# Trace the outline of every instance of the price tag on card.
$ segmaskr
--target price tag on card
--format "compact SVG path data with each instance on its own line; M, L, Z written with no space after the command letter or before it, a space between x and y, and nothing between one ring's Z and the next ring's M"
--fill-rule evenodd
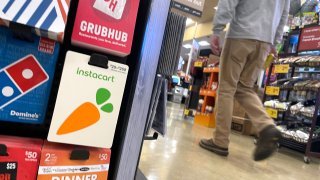
M194 64L195 67L203 67L203 62L201 61L196 61Z
M266 89L266 95L277 96L280 94L280 88L279 87L267 86Z
M267 56L267 58L264 65L264 69L265 69L269 68L271 64L274 60L275 59L274 55L270 54Z
M190 111L187 109L185 109L184 114L186 116L188 116Z
M129 70L127 65L117 63L110 60L104 60L103 57L91 56L69 51L66 57L60 85L48 137L48 141L56 142L79 145L106 148L110 148L112 144L123 95L127 76ZM94 59L100 64L92 65Z
M274 73L281 73L285 74L289 72L290 67L289 64L278 64L280 65L275 65L275 68Z
M271 118L277 118L278 116L278 110L270 108L266 108L266 111Z
M17 175L18 163L16 162L0 162L0 179L7 180L15 180L17 179Z

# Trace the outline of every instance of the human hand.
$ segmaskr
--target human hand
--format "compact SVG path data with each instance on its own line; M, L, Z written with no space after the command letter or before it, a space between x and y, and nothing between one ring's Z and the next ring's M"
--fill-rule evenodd
M211 49L214 55L215 55L219 56L221 52L220 41L220 37L217 35L213 34L211 37L211 44L210 42L211 46Z
M273 57L278 57L278 53L276 47L273 45L271 45L270 50L270 54L273 54L275 56Z

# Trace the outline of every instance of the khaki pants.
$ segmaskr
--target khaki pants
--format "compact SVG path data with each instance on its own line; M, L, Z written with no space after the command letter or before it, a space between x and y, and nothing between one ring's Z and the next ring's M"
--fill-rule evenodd
M274 124L274 121L267 114L260 99L253 89L253 87L264 64L266 58L270 50L270 44L254 40L234 39L227 39L223 50L220 62L220 68L219 83L217 103L215 111L216 115L216 129L214 139L215 144L224 148L228 148L229 142L229 135L231 130L231 126L233 110L234 98L242 105L255 127L260 131L268 125Z

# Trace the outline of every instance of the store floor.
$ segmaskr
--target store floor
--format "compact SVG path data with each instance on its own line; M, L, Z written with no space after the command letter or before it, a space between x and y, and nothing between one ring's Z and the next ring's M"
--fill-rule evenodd
M263 162L254 162L252 159L252 154L254 147L253 141L251 137L239 135L235 133L231 135L231 143L229 149L229 156L226 158L218 156L199 147L198 143L201 138L212 136L212 129L206 128L198 125L194 125L192 121L183 119L183 108L181 105L169 102L168 105L168 132L166 137L160 137L155 141L145 141L143 147L139 167L146 177L150 180L252 180L319 180L320 174L320 160L313 158L310 164L303 163L303 154L297 153L286 148L281 148L274 156Z

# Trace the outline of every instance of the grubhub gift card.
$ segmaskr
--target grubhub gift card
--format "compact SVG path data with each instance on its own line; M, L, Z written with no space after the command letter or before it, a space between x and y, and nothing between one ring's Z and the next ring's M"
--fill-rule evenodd
M98 51L105 52L118 56L125 56L130 54L135 26L138 8L139 4L139 0L80 0L78 6L78 8L73 31L72 36L72 43L76 45L85 47L93 49Z

